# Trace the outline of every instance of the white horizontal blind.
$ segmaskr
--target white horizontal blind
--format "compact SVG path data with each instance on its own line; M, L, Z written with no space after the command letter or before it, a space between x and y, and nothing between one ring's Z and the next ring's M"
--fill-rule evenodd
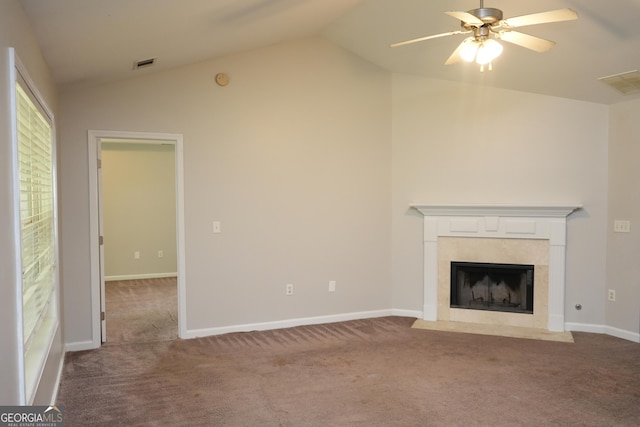
M23 326L25 350L27 351L42 322L48 311L48 307L54 291L56 265L54 221L52 137L52 130L49 122L39 111L20 84L16 84L18 151L18 171L19 175L22 277L23 309Z

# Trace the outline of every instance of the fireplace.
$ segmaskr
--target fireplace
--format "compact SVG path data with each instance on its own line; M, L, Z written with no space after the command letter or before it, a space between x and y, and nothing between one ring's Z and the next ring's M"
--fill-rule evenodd
M534 266L530 265L465 262L451 262L450 299L450 307L477 310L485 310L520 313L533 314L534 300Z
M565 325L565 261L567 216L582 206L575 204L560 205L410 205L424 215L424 288L423 321L448 321L486 324L500 326L517 326L563 332ZM476 296L477 280L465 290L464 282L460 291L452 290L451 285L452 264L461 261L477 264L488 263L513 266L533 266L530 272L514 272L508 280L511 287L503 280L496 281L493 293L489 284L481 299L494 299L493 307L480 305L480 287ZM452 305L452 294L456 292L466 298ZM520 288L518 297L514 290L510 295L506 288ZM472 271L469 277L480 272ZM502 305L500 312L494 309ZM516 312L514 304L520 306ZM528 282L530 276L531 291Z

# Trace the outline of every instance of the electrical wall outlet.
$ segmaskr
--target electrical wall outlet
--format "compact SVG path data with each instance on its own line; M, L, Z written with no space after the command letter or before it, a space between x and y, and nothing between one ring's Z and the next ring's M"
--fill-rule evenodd
M134 254L134 259L140 259L140 253L139 251L135 251Z
M287 284L286 287L285 293L288 297L289 296L293 295L294 291L293 286L293 284Z
M615 302L616 300L616 291L611 289L609 289L608 292L608 300L612 302Z
M336 281L329 281L329 292L335 292L336 290Z

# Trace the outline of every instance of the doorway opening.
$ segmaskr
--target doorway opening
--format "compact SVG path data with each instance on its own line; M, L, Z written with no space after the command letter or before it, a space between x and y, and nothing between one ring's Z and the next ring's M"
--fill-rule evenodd
M175 145L164 141L109 139L101 139L102 210L105 285L106 343L118 343L171 340L177 338L177 269L175 171Z
M185 327L184 240L182 136L177 134L101 131L89 131L89 151L91 211L91 240L93 347L97 349L104 341L133 342L171 339L184 336Z

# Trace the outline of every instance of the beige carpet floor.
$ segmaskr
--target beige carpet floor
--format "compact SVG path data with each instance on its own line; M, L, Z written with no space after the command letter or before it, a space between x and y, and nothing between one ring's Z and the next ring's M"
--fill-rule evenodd
M64 405L67 426L368 426L637 426L640 419L640 345L606 335L574 333L574 343L427 330L412 328L415 318L389 317L259 332L237 333L190 340L153 340L106 345L97 350L69 353L66 357L58 403Z

